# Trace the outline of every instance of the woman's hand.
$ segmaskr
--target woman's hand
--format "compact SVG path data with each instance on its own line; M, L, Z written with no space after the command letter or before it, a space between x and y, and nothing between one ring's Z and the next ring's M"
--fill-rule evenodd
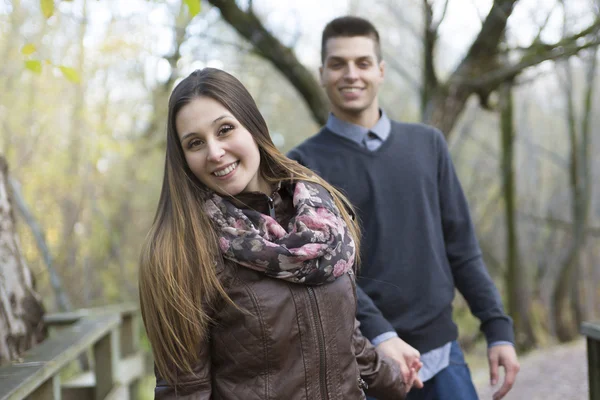
M399 365L403 380L409 390L413 387L422 388L423 384L417 375L422 366L420 359L420 352L396 336L379 344L376 348L387 356L396 361Z

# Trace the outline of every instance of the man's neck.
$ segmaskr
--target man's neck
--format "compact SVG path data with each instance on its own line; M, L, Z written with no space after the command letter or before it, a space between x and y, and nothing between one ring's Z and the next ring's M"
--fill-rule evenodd
M376 108L365 110L362 112L356 113L352 113L344 112L340 110L332 110L333 115L337 118L343 121L347 122L364 127L370 129L377 124L380 117L379 107Z

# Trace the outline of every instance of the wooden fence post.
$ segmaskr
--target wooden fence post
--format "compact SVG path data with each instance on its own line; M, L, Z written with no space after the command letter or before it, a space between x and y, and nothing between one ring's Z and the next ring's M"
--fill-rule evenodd
M587 347L588 369L589 395L589 400L600 400L600 323L583 322L581 329L581 333L587 337Z
M28 398L28 400L61 400L60 376L56 375L50 378L36 389Z
M123 313L120 331L121 337L121 357L125 358L133 355L138 352L139 345L140 325L139 316L137 312L133 312L129 313ZM129 386L129 398L133 400L137 400L139 396L139 389L140 379L134 379Z
M115 376L117 369L117 365L119 358L119 337L116 329L111 329L111 331L94 345L94 368L96 381L95 394L96 400L103 400L113 388L115 383Z

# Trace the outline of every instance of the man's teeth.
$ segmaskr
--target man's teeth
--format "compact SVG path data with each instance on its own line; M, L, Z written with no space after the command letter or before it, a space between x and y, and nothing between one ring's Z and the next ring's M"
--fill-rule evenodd
M342 92L346 92L350 93L357 92L361 89L357 88L342 88L341 90Z
M238 166L239 162L234 162L236 163L232 164L226 168L218 171L215 171L214 174L215 175L218 177L224 176L230 173L231 172Z

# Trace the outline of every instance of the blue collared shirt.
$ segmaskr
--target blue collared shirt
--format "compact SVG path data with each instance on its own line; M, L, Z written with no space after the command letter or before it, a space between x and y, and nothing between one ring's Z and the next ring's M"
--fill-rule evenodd
M373 151L377 150L382 143L388 138L391 132L391 122L390 120L383 110L380 110L380 117L377 123L371 129L339 119L330 113L326 126L329 130L339 135Z

